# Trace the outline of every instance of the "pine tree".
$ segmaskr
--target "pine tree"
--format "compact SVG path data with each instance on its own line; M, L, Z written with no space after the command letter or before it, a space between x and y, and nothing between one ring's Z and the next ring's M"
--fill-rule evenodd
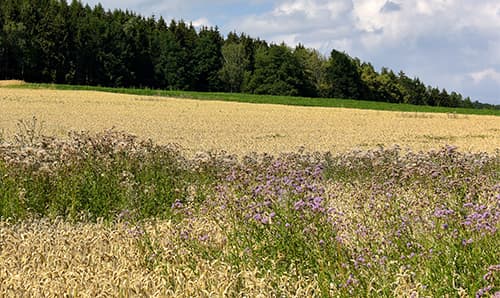
M361 77L355 64L351 58L346 54L333 49L326 69L327 79L329 87L327 91L327 97L342 98L361 99L363 86L362 85Z
M205 28L205 27L200 30L193 55L195 64L194 69L195 82L194 89L201 91L217 91L221 89L221 84L219 74L219 72L223 65L223 59L221 51L223 40L217 28Z

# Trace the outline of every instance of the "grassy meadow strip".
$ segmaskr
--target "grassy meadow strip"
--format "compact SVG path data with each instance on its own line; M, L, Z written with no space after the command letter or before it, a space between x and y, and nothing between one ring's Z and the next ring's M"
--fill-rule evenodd
M2 235L24 234L23 223L44 219L79 224L104 222L115 229L126 223L127 235L135 244L137 260L146 272L161 273L163 293L175 295L188 290L191 295L286 296L343 297L492 295L500 291L500 254L497 249L500 243L500 155L496 154L458 152L455 147L447 146L438 151L422 152L403 151L397 147L339 154L298 152L278 155L254 154L239 157L220 152L207 152L188 159L178 147L139 140L126 133L111 130L96 134L84 132L72 133L64 140L40 136L29 130L10 141L3 141L0 146L0 211ZM0 249L1 263L12 264L15 258L33 258L24 251ZM0 277L13 283L6 268ZM42 230L53 229L50 224L42 224ZM72 265L77 272L84 262ZM12 288L2 282L3 292ZM49 250L38 254L44 256L52 254Z
M263 104L274 104L298 106L325 107L334 107L391 111L410 112L433 113L465 114L476 115L495 115L500 116L500 110L456 108L442 107L421 106L406 104L397 104L382 102L341 99L309 98L301 97L279 96L233 93L207 92L181 91L162 90L123 88L117 88L93 86L83 86L50 84L26 83L27 84L11 85L7 88L55 89L60 90L78 90L95 91L117 93L147 96L158 96L195 99L204 100L214 100Z

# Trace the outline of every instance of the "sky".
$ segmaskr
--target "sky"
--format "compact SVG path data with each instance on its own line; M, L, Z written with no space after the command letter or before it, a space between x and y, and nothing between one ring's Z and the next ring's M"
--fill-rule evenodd
M146 16L154 16L191 22L196 26L218 26L222 34L234 31L278 43L284 42L292 47L300 43L328 55L332 49L344 51L351 56L373 64L377 70L385 66L397 72L402 69L409 77L419 77L424 83L451 91L456 91L475 100L500 105L500 1L496 0L283 0L272 1L264 0L206 0L88 0L83 2L93 6L99 2L107 9L128 9Z

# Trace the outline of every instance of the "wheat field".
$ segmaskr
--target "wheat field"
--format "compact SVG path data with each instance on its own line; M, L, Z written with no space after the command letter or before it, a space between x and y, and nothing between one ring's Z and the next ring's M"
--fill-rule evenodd
M0 129L6 137L16 134L16 121L34 116L43 122L43 133L62 137L70 130L81 130L100 131L114 127L160 143L178 143L188 152L215 150L225 150L232 153L241 154L252 152L290 152L302 147L309 151L323 151L342 152L356 148L365 149L376 147L380 145L389 146L396 144L416 150L436 149L448 144L457 145L461 151L494 151L500 147L500 117L490 116L396 112L336 108L296 107L277 105L267 105L138 96L85 91L29 90L1 88L0 93L0 105L2 110L0 120Z
M270 293L269 277L259 277L257 271L236 271L228 264L216 261L208 262L187 251L185 255L177 254L169 261L169 266L163 268L152 264L148 265L148 259L155 257L140 249L139 242L138 228L123 222L113 224L93 223L72 224L64 221L35 220L14 224L0 221L0 264L0 297L222 297L238 294L236 280L242 280L244 292L253 297L265 297L264 293ZM143 226L154 239L161 239L160 247L171 247L170 241L175 238L176 228L169 220ZM317 285L304 283L296 284L297 290L289 295L310 296L310 292ZM206 222L199 224L198 230L208 229ZM287 279L277 281L286 289ZM186 264L197 264L191 267Z
M497 157L454 152L453 144L461 151L497 152L500 147L500 117L467 115L410 113L331 108L297 107L138 96L86 91L35 90L0 88L0 140L12 138L17 132L19 120L36 117L44 135L63 137L71 130L99 132L113 127L162 144L179 143L183 154L220 150L240 156L252 152L278 154L304 148L306 153L275 160L269 164L249 161L239 169L229 157L186 164L198 169L211 163L229 173L212 189L199 186L204 198L199 200L196 185L187 186L185 206L176 201L170 208L180 219L151 219L138 224L121 217L121 213L112 221L96 220L69 221L62 217L47 219L34 216L20 221L0 220L0 297L316 297L323 293L341 297L374 295L383 296L380 289L386 287L386 296L411 297L433 293L431 288L421 284L415 274L426 276L433 272L427 264L442 268L427 248L443 249L444 257L450 246L460 255L460 247L474 243L478 255L464 257L480 264L467 267L476 276L488 276L471 289L459 287L450 292L458 296L470 296L480 287L497 291L491 284L496 281L500 266L485 257L486 253L496 256L489 245L497 242L499 185L494 187ZM296 274L298 267L293 262L285 272L275 273L280 262L270 259L269 270L245 265L241 259L269 262L267 255L260 257L259 248L266 239L237 247L243 238L234 240L231 235L242 235L257 218L241 216L242 222L237 221L235 214L257 190L286 189L285 176L294 179L290 184L325 198L325 208L336 211L328 215L339 228L341 243L349 253L346 263L359 261L359 251L378 261L379 255L370 255L369 247L383 236L393 235L399 219L394 211L408 219L416 228L412 232L422 247L417 247L403 239L401 247L419 252L418 259L409 252L389 261L394 270L390 272L371 267L323 264L339 270L345 280L325 285L316 274ZM455 196L456 185L470 185L470 198L477 196L477 205L449 206L475 215L479 210L492 215L470 227L495 228L495 232L469 231L458 216L448 218L466 238L465 244L455 245L461 237L442 237L441 230L430 229L432 220L445 220L441 213L450 211L443 206L464 195ZM313 171L293 168L313 158L311 151L328 151L341 154L335 165L358 178L344 182L318 179L318 185L309 184ZM7 202L18 200L24 204L26 189L7 187L25 179L9 180L7 175L0 175L0 180L13 195L0 196L0 207L7 209ZM434 153L397 155L398 149L368 149L381 146L389 147L395 144L414 150L439 149ZM20 169L30 157L44 159L32 147L18 151ZM300 241L300 251L308 251L310 242L321 257L325 241ZM366 174L371 178L361 182L363 176L356 176L356 160L373 167ZM122 172L119 187L143 189L129 181L131 172ZM370 281L356 292L357 279L351 279L350 271ZM106 133L102 140L119 147L124 139L109 138ZM401 173L400 183L385 181L392 173ZM291 224L299 226L297 236L308 235L298 219ZM49 147L73 152L69 144ZM69 175L54 175L50 180L64 181ZM446 284L446 273L435 278L438 283ZM278 208L278 214L268 212L271 219L286 212ZM301 206L293 200L291 215ZM380 204L367 204L367 199L380 200ZM259 178L259 173L267 173L266 179ZM251 203L244 211L255 210ZM100 143L90 141L90 148ZM283 262L283 254L275 257ZM326 223L318 221L318 228ZM438 176L444 170L448 175Z
M25 84L25 82L20 80L0 80L0 87L3 87L16 85L16 86Z

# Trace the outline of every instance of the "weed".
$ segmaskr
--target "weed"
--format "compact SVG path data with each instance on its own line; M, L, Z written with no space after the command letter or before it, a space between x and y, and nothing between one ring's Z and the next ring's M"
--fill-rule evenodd
M17 126L17 132L14 137L16 142L23 147L34 146L36 142L37 142L43 137L42 132L44 128L44 122L38 120L36 116L32 116L32 118L27 120L22 119L18 121Z

